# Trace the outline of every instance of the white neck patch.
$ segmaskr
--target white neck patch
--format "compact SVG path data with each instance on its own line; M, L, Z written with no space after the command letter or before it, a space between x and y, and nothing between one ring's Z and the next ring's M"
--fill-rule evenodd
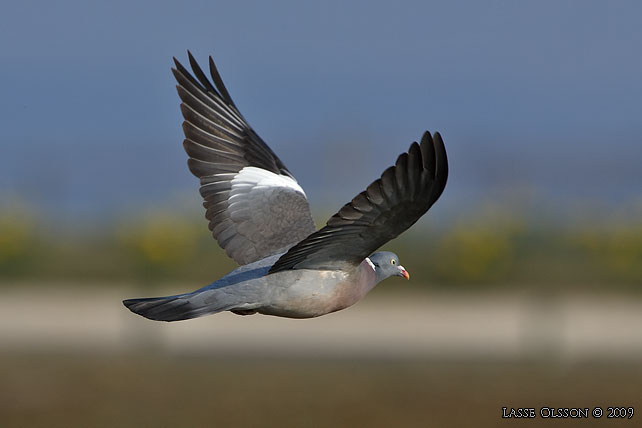
M369 257L366 257L365 260L373 270L374 271L376 271L374 263L371 261Z

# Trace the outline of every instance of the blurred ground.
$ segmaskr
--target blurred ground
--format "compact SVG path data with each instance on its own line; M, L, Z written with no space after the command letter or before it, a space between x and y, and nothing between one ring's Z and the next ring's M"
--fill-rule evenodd
M255 353L263 356L295 358L403 358L426 357L432 358L525 359L552 361L638 360L642 358L642 297L610 295L534 295L523 292L465 293L388 291L397 284L391 282L374 291L362 302L349 309L310 320L295 320L258 315L241 317L228 312L193 320L170 323L153 322L132 314L122 306L121 300L148 292L120 286L101 286L73 287L28 285L0 287L0 339L5 350L32 351L116 353L150 351L179 355L247 356ZM159 294L174 294L178 289L167 288Z
M151 351L174 355L205 355L241 357L254 354L279 358L413 358L418 357L456 359L463 357L487 360L600 361L639 361L642 357L642 297L619 295L532 294L525 292L401 292L389 291L397 284L391 280L371 293L365 300L351 308L312 320L296 320L258 315L241 317L228 312L192 320L173 323L152 322L131 313L120 304L123 298L139 297L149 292L121 286L94 286L66 288L52 283L47 286L29 285L0 287L0 339L5 350L36 352L126 353ZM160 294L174 294L179 288L160 289Z
M530 363L484 363L476 361L448 363L425 360L313 359L263 359L254 354L238 359L170 357L151 353L147 355L99 355L85 356L1 355L0 360L0 410L4 427L134 427L147 426L170 427L456 427L554 426L575 427L604 426L640 426L639 415L624 420L584 419L558 421L538 418L530 421L501 419L502 407L555 407L634 406L639 411L641 404L639 386L642 382L642 370L639 365L575 364L566 366Z
M364 426L511 426L524 423L501 418L502 407L576 407L641 406L642 359L642 299L624 295L535 295L524 293L406 293L377 290L353 308L313 320L291 320L257 315L242 317L226 313L179 323L155 323L128 313L119 300L141 294L127 285L71 287L54 284L23 283L0 287L0 411L4 426ZM601 426L615 422L603 419L563 420L563 426ZM636 414L632 420L618 420L618 426L640 426ZM557 422L539 418L527 422L557 426Z

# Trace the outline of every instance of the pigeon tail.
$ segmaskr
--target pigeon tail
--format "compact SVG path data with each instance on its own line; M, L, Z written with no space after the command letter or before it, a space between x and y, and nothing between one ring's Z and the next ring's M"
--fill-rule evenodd
M197 293L189 293L189 294L161 297L130 299L124 300L123 304L132 312L142 316L151 320L162 321L177 321L195 318L232 309L237 305L232 305L228 302L216 302L206 305L195 305L191 298Z

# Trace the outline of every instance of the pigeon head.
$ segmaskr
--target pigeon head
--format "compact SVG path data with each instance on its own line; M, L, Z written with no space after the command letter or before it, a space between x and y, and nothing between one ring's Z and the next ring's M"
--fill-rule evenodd
M382 252L377 252L373 254L368 258L373 265L377 278L377 283L391 276L400 276L409 279L409 274L399 262L399 259L397 255L391 252L384 251Z

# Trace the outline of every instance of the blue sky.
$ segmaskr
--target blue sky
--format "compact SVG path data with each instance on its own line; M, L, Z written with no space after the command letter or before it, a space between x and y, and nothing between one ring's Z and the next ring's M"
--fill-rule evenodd
M18 199L64 218L110 216L140 205L157 205L183 194L198 207L197 181L188 173L182 149L179 104L170 70L172 55L185 62L187 48L202 62L212 53L232 95L244 115L296 175L317 210L332 210L366 187L425 129L441 131L451 157L451 179L441 202L447 212L517 192L545 204L562 207L573 201L589 201L615 207L640 199L642 178L642 54L642 3L634 1L442 2L229 2L61 2L27 1L5 4L0 21L2 64L0 194L6 200Z

